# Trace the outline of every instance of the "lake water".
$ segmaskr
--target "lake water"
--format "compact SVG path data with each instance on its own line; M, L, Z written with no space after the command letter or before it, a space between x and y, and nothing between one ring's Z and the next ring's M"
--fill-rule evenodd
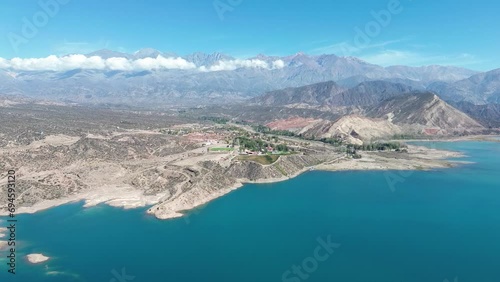
M145 214L146 209L124 210L103 206L84 210L81 203L62 206L32 215L19 215L18 238L22 244L18 257L31 253L44 253L53 259L40 265L30 265L19 257L16 275L7 274L5 252L0 259L0 281L44 282L49 281L123 282L127 281L144 282L166 281L171 282L218 282L317 281L326 282L341 281L364 282L377 281L418 282L469 281L473 282L500 281L500 143L466 142L438 143L434 147L463 151L469 156L464 160L476 162L448 170L404 172L310 172L286 182L260 185L248 185L197 210L186 219L159 221Z

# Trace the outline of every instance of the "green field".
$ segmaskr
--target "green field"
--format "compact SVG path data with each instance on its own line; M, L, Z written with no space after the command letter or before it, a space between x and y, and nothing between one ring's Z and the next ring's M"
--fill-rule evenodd
M251 155L247 156L240 156L237 158L238 160L247 161L253 161L263 165L268 165L272 164L278 160L280 156L278 155L270 155L254 156Z

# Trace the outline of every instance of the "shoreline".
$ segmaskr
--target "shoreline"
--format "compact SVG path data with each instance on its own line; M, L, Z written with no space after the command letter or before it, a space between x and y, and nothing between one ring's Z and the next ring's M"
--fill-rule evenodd
M32 214L63 205L84 201L83 207L88 208L103 204L118 208L129 209L150 207L146 212L162 220L184 217L190 211L208 203L248 184L258 184L275 183L290 180L311 170L335 172L354 171L389 171L430 170L442 168L451 168L468 162L448 160L452 158L466 157L463 153L426 148L421 146L409 145L410 153L403 158L399 155L388 153L366 152L361 152L362 159L339 159L309 167L305 167L290 175L274 178L252 180L248 179L238 179L231 185L211 193L197 194L193 192L192 197L188 197L190 190L167 203L160 203L165 194L161 193L154 196L144 196L142 192L131 187L121 187L120 194L115 190L111 193L106 193L105 187L89 192L55 200L43 201L30 207L19 207L16 214ZM164 204L164 210L159 209L153 210L158 204ZM0 211L0 216L7 216L8 212Z
M451 138L449 137L434 139L393 139L390 141L401 142L456 142L473 141L494 142L500 142L500 135L470 135L472 136L467 136L455 137Z

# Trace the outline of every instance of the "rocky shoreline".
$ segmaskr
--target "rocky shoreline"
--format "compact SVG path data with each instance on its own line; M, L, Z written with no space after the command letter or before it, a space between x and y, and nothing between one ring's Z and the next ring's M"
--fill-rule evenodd
M447 159L464 156L459 153L414 146L409 146L409 153L383 152L362 152L362 159L347 158L345 154L333 153L282 156L277 162L270 165L263 165L252 162L233 161L229 167L223 167L219 164L211 161L202 161L195 165L191 165L186 168L190 178L179 184L178 194L173 196L164 192L153 195L147 195L131 186L113 187L102 187L69 197L43 201L29 207L20 207L17 213L32 213L72 202L85 201L85 207L89 207L104 203L116 207L126 208L124 209L152 206L147 212L159 219L169 219L182 217L186 211L194 209L231 192L247 183L270 183L288 180L312 169L326 171L373 170L426 170L451 167L459 164ZM4 216L7 212L1 211L0 215Z

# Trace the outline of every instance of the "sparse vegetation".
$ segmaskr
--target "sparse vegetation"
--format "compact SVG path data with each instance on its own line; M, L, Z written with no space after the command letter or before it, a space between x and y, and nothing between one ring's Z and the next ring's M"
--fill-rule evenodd
M342 140L337 138L323 138L318 140L316 140L321 142L324 143L329 144L334 146L338 146L342 145Z
M301 134L297 134L293 132L286 130L273 130L270 128L266 126L262 125L255 125L251 127L257 132L267 135L273 135L291 137L295 137L300 138L304 140L317 141L334 146L341 146L343 143L341 139L339 138L325 138L317 139L314 135L310 136L304 136ZM277 137L272 137L275 138Z
M352 158L355 159L360 159L363 157L359 154L355 153L353 155L352 153Z
M229 118L217 117L204 116L200 118L200 120L205 121L211 121L218 124L226 124L231 120L227 119Z
M215 152L227 152L234 151L234 148L227 147L225 148L211 148L208 150Z
M276 164L275 167L277 169L285 176L289 176L288 175L284 169L280 166Z
M397 135L393 135L392 139L397 140L402 140L417 139L422 137L410 135L404 134L395 134Z
M288 152L292 150L288 146L284 144L280 144L276 145L272 143L269 143L257 137L253 138L243 137L242 136L235 139L233 143L235 145L240 144L240 151L249 150L255 152L268 152L273 151L284 152Z
M238 156L237 160L248 161L253 161L263 165L269 165L274 163L278 160L280 156L278 155L263 155L261 156Z
M347 145L347 148L351 150L370 151L388 151L393 150L400 151L405 148L408 148L405 144L397 142L387 142L383 143L374 143L359 145L355 145L351 144Z
M266 126L260 125L252 126L252 128L257 132L265 134L282 136L295 137L299 136L295 133L287 130L273 130L270 128Z

